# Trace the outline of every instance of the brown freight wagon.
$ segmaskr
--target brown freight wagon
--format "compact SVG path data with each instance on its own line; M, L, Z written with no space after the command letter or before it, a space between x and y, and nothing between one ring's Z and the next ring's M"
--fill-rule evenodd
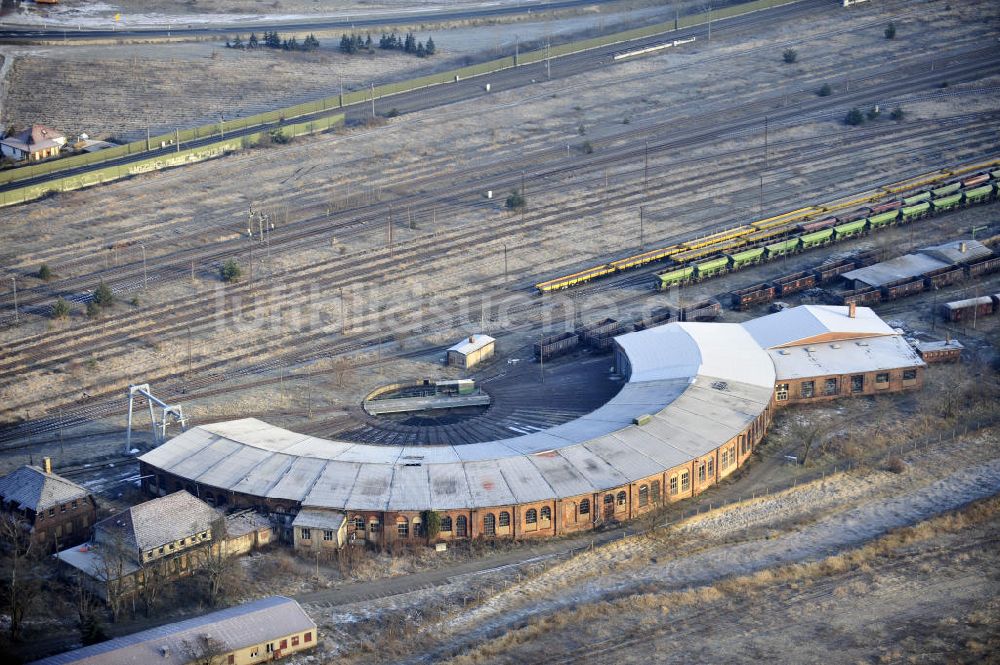
M981 317L993 315L1000 307L1000 294L984 296L945 303L940 308L941 316L950 322L969 321Z
M602 341L610 336L612 337L621 333L624 331L624 324L614 319L608 318L599 322L578 328L575 332L584 344L598 348L606 348L611 345Z
M999 271L1000 269L1000 257L995 257L975 263L968 264L967 268L969 277L977 277Z
M649 316L639 320L634 323L634 327L635 331L641 331L662 324L668 323L674 315L673 310L666 308L653 311Z
M895 200L889 202L873 206L872 207L872 214L878 214L898 209L904 204L899 200Z
M756 285L735 291L731 292L731 305L735 310L742 311L748 309L754 305L771 302L775 298L776 292L776 286L766 283L761 283Z
M840 275L856 268L856 262L853 258L845 260L821 265L813 270L815 276L818 284L825 284L830 282Z
M938 288L952 284L965 279L965 270L960 266L956 267L945 267L930 271L923 275L926 289Z
M777 290L777 295L784 296L811 288L816 285L816 277L814 271L802 271L771 280Z
M720 316L722 312L722 308L719 302L714 300L707 300L681 309L679 321L710 321L714 320Z
M883 256L883 251L879 249L873 249L858 253L855 258L855 268L861 268L870 266L881 261Z
M891 301L925 291L925 282L922 276L917 278L909 280L902 280L881 286L882 296L882 301Z
M574 333L567 332L561 334L543 338L540 342L534 344L534 352L536 357L542 360L547 360L553 357L567 353L579 345L579 336Z
M844 292L839 295L840 304L845 305L853 303L857 305L866 306L880 303L882 299L882 293L880 289L873 287L865 287L867 288Z

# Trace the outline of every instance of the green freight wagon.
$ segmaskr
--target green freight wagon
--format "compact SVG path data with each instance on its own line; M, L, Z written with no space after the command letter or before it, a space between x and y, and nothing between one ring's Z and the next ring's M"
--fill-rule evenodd
M800 239L798 238L793 238L778 243L770 244L766 246L768 257L777 257L797 251L799 247Z
M893 224L896 220L899 214L897 210L893 210L886 212L874 215L873 215L867 219L872 229L881 227Z
M867 221L866 219L860 219L855 221L845 223L834 227L835 236L838 240L859 235L864 232Z
M993 185L989 184L986 185L969 189L964 192L966 203L979 203L989 198L993 191Z
M1000 170L994 170L996 171L991 171L990 174L991 178L995 180L1000 181Z
M738 270L743 268L760 262L763 260L765 248L761 247L734 253L729 255L732 263L732 270Z
M673 286L678 286L689 282L694 274L694 266L690 266L662 273L656 275L656 287L660 290L664 290Z
M933 208L937 211L944 211L955 207L960 204L962 197L962 193L960 192L948 196L944 196L933 200L932 203Z
M928 200L931 198L931 191L924 191L917 194L907 197L903 198L904 205L913 205L913 204Z
M925 201L911 206L905 206L901 208L902 219L905 221L909 221L926 214L930 209L930 203Z
M696 264L697 274L697 279L704 279L727 272L729 267L729 258L725 256L712 259Z
M800 236L803 249L817 247L832 241L833 237L833 228L829 228Z
M958 192L961 186L961 182L955 182L930 191L936 199L945 196Z

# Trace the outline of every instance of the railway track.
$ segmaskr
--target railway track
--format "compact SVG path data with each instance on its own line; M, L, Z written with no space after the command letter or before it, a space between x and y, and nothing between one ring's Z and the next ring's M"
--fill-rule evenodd
M371 347L373 345L387 340L383 339L369 340L356 343L341 345L336 349L328 349L324 351L315 351L307 355L297 354L292 357L281 358L264 363L259 363L240 371L232 372L222 375L206 375L203 380L195 383L214 383L246 374L272 371L285 362L301 362L312 357L328 357L328 353L347 352ZM111 409L89 406L83 408L80 413L85 421L89 418L116 411L120 411L120 406ZM53 422L37 423L33 428L36 432L46 429L50 430L57 425ZM185 392L188 397L208 394L215 391L206 392L186 390L180 393L179 397L184 398ZM64 426L73 424L70 418L64 417L60 424ZM184 382L190 386L192 382L189 378ZM22 433L24 428L14 428ZM96 396L90 401L96 401ZM71 418L77 415L73 414Z

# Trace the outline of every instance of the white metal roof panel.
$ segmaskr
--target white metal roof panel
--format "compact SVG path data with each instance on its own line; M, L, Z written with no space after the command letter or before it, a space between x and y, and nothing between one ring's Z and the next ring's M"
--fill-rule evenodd
M466 462L464 466L469 488L474 506L491 506L510 505L516 503L515 497L501 472L499 464L494 461L484 461L480 462Z
M611 436L653 460L666 469L682 464L691 459L691 454L678 448L669 442L659 438L646 430L644 426L624 429L611 435Z
M596 488L573 466L571 462L556 451L527 456L529 460L535 466L558 497L566 497L593 492Z
M361 464L352 490L346 503L351 509L384 511L388 509L394 470L394 466L382 464Z
M804 305L747 321L741 324L753 337L762 348L767 349L791 344L806 343L814 337L830 333L837 333L843 336L860 337L879 335L891 335L896 333L868 307L856 307L856 317L850 318L848 306Z
M171 472L184 477L197 480L209 469L245 447L243 444L225 439L221 439L214 442L175 465Z
M581 444L565 447L559 451L562 456L568 460L595 489L601 490L617 486L628 482L627 478L619 471L602 457Z
M215 433L223 437L257 447L279 452L308 437L305 435L275 426L255 418L247 418L210 424L201 426L208 431Z
M515 503L524 503L555 498L556 494L546 481L536 466L529 461L526 456L512 456L498 461L497 463L507 484L515 498Z
M442 464L455 462L459 462L460 458L457 453L454 446L448 445L433 445L429 446L408 446L403 448L397 462L400 464L419 462L425 464Z
M777 380L801 379L815 376L852 374L924 366L923 362L913 348L899 335L853 341L849 340L833 344L819 344L807 347L794 347L769 351L777 371Z
M395 466L395 472L392 480L389 503L390 510L397 510L418 511L427 509L431 500L428 466L419 464L400 464Z
M259 449L244 445L240 445L237 449L219 462L208 468L198 478L198 482L228 490L232 489L245 478L248 473L260 463L274 454L268 451Z
M870 286L879 286L900 280L919 276L930 271L946 267L950 264L936 259L924 254L908 254L841 274L844 279L861 282Z
M192 455L219 440L219 436L199 426L185 431L174 437L164 444L139 457L140 460L163 470L168 471Z
M448 348L448 351L455 351L464 355L467 355L483 348L496 341L490 335L480 334L474 334L469 336L462 341Z
M353 489L362 464L337 461L328 461L311 486L303 501L304 505L338 509L349 505L348 501Z
M466 475L464 464L430 464L428 468L430 499L429 507L436 510L467 508L474 506L472 495L469 490L469 481Z
M317 457L334 460L357 444L323 439L311 436L307 436L281 448L282 452L299 456Z
M301 501L306 495L326 465L328 461L315 458L301 457L295 460L269 491L266 496L273 499L283 499Z
M397 461L402 451L401 446L386 445L382 446L378 445L355 444L341 452L336 456L336 460L343 461L377 464L392 464Z
M258 496L266 496L271 489L288 470L296 459L294 456L280 453L271 453L267 458L247 473L245 477L235 484L231 489L235 492Z
M568 444L572 441L564 436L558 436L552 433L556 428L504 440L502 449L507 453L489 458L484 457L479 459L500 459L509 457L513 454L530 454L559 448ZM470 459L465 449L470 446L457 446L456 450L463 459Z

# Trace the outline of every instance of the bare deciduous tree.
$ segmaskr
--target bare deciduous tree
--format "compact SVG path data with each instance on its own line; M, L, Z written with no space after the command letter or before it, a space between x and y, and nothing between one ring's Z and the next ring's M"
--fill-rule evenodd
M224 643L211 635L206 633L191 640L185 640L184 644L185 650L185 655L190 658L189 663L192 665L221 665L225 660L227 654Z
M132 589L131 575L127 574L132 559L131 552L119 530L104 530L95 533L96 538L94 546L97 550L97 575L104 582L106 590L106 600L114 621L118 620Z
M35 555L35 544L31 537L31 527L25 520L16 515L5 513L0 516L0 545L3 555L2 565L4 583L2 589L4 608L10 617L9 636L14 642L20 638L25 617L37 597L36 591L39 581L37 575L32 574L31 568Z

